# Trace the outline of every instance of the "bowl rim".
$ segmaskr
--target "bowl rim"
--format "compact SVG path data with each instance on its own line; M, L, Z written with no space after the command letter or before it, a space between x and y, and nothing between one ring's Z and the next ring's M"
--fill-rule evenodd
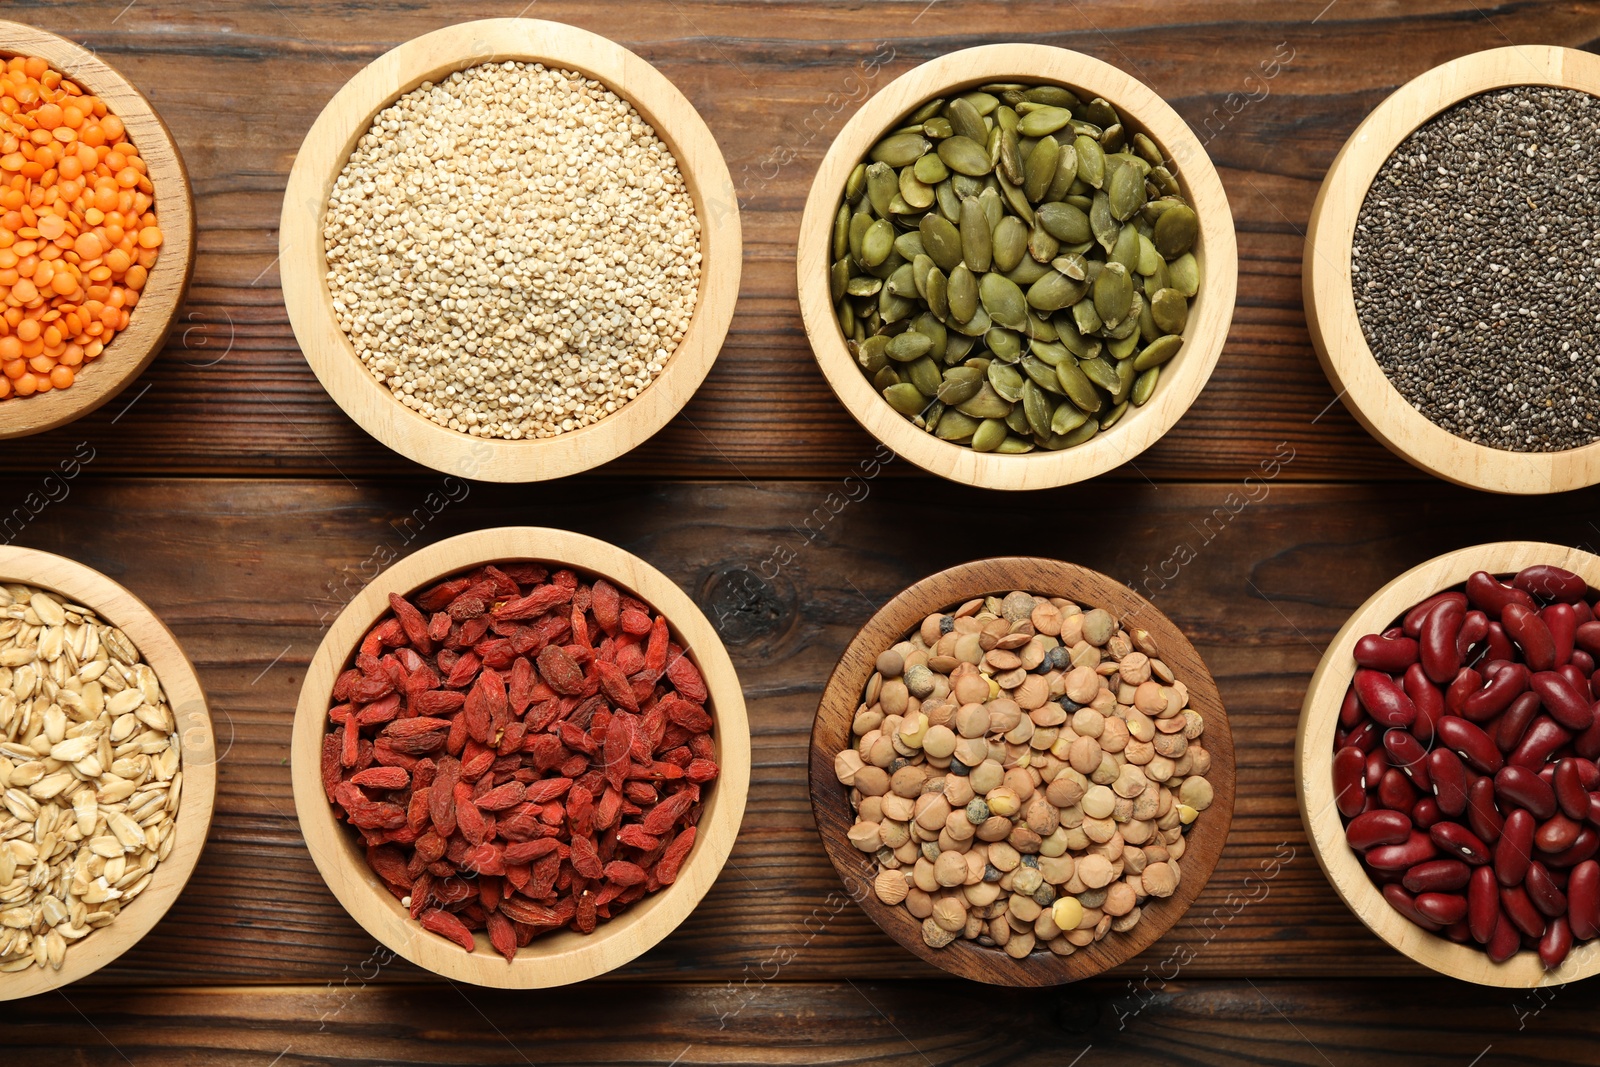
M346 82L323 109L298 151L284 196L279 241L283 293L292 328L309 365L333 401L368 434L407 459L442 472L487 481L522 482L550 479L589 470L626 453L662 429L687 403L712 368L731 324L741 276L742 241L739 205L727 164L709 128L683 93L649 62L605 37L563 23L527 18L495 18L456 24L416 37L383 54ZM378 112L420 84L472 66L515 60L575 71L596 80L631 104L674 154L701 223L701 278L694 312L685 336L650 386L616 412L587 427L550 438L517 440L477 437L444 427L400 403L366 368L333 314L322 231L329 195L354 146Z
M195 259L194 208L188 175L174 137L148 99L129 80L95 53L64 37L18 22L0 20L0 56L33 55L45 59L52 67L104 101L125 124L130 139L147 163L164 243L127 328L116 336L71 388L0 402L0 440L22 437L60 427L94 411L118 395L148 368L163 348L188 289Z
M445 978L498 988L543 988L587 980L625 964L662 941L689 915L713 884L729 856L739 830L748 792L751 756L748 724L741 686L725 648L701 610L669 577L624 549L581 534L541 527L500 527L459 535L423 548L381 572L338 614L311 660L297 703L291 745L291 772L297 819L317 870L345 911L378 942L416 965ZM389 608L389 592L408 594L446 576L480 565L508 560L550 562L602 577L644 600L665 617L707 682L721 772L706 800L695 843L674 883L639 901L586 936L565 929L537 938L510 963L493 951L481 933L474 953L422 929L368 868L356 837L335 819L320 780L320 754L332 685L364 634Z
M1351 267L1355 228L1366 194L1385 162L1412 133L1441 112L1473 96L1501 88L1531 85L1574 89L1600 97L1600 57L1574 49L1542 45L1514 45L1469 54L1429 69L1396 90L1364 119L1337 154L1319 190L1309 219L1303 251L1302 293L1310 337L1325 374L1350 413L1381 444L1416 467L1456 484L1503 494L1542 494L1566 491L1600 483L1600 441L1561 452L1523 453L1476 444L1436 425L1406 400L1378 365L1363 332L1355 304Z
M1505 576L1537 562L1567 567L1600 589L1600 557L1573 547L1533 541L1504 541L1471 546L1441 555L1408 569L1379 588L1353 612L1329 644L1310 681L1297 728L1295 766L1298 807L1312 852L1340 899L1376 936L1414 961L1450 977L1485 986L1527 988L1567 982L1600 973L1600 939L1575 946L1560 968L1547 972L1535 952L1523 950L1504 963L1494 964L1483 951L1422 930L1391 907L1345 842L1343 821L1336 807L1330 772L1339 709L1354 674L1353 648L1361 636L1382 631L1413 606L1436 593L1458 584L1478 569Z
M150 885L110 923L70 947L60 971L35 967L0 976L0 1002L60 989L110 964L136 945L165 916L190 879L205 844L214 809L218 753L205 695L194 667L172 633L147 605L118 583L86 565L49 552L0 545L0 581L40 587L95 611L101 620L122 629L158 677L178 724L182 748L180 770L184 781L175 823L177 838L166 860L159 862Z
M1155 943L1183 917L1213 875L1230 831L1236 792L1236 768L1229 716L1209 669L1182 631L1158 608L1129 587L1092 569L1056 559L1013 556L976 560L948 568L913 583L882 606L859 629L841 655L824 688L809 738L808 777L813 816L823 846L850 896L885 934L926 962L958 976L994 985L1029 987L1057 985L1098 975L1133 958ZM1195 822L1182 863L1182 877L1173 896L1148 907L1132 931L1113 934L1068 956L1036 952L1023 961L961 939L939 950L922 941L920 923L901 907L882 904L871 889L876 866L843 835L852 821L847 792L836 779L833 760L846 736L878 653L904 637L928 615L975 597L1046 588L1088 607L1105 607L1122 622L1136 618L1156 639L1165 661L1183 663L1179 676L1190 689L1191 703L1205 718L1204 746L1212 756L1213 802Z
M1174 426L1202 391L1222 353L1232 320L1237 290L1238 253L1231 209L1218 174L1204 147L1179 114L1147 85L1116 67L1082 53L1050 46L1014 43L985 45L948 53L914 67L877 91L849 120L832 143L812 183L801 224L796 269L802 316L814 357L838 399L864 429L917 466L953 481L996 489L1039 489L1068 484L1103 474L1135 458ZM1201 287L1192 307L1182 350L1165 367L1160 385L1146 406L1126 412L1114 427L1083 444L1055 452L998 455L943 441L914 425L880 397L850 355L836 319L829 290L829 241L834 217L847 176L875 140L903 116L933 97L1006 79L1050 82L1094 92L1131 118L1178 164L1178 181L1202 222L1196 253L1202 267Z

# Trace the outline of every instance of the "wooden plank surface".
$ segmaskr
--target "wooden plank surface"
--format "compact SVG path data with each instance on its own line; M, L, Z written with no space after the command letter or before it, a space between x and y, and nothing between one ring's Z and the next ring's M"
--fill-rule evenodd
M872 445L827 389L806 347L796 304L793 253L804 195L833 136L873 90L927 58L971 44L1018 39L1078 49L1134 72L1165 96L1208 144L1233 206L1241 256L1240 297L1232 333L1212 383L1177 429L1121 475L1128 478L1241 477L1277 440L1288 439L1304 452L1302 478L1420 477L1372 441L1336 403L1307 342L1300 302L1301 235L1324 170L1364 113L1401 82L1450 57L1519 40L1584 47L1594 36L1600 2L1479 5L1467 0L1398 4L1352 0L1018 4L989 0L835 3L638 0L618 19L615 5L563 0L406 4L277 0L272 3L98 0L68 6L26 0L7 4L7 15L67 34L100 51L149 95L173 130L194 179L200 229L195 284L168 349L139 383L93 418L9 451L14 468L43 469L85 437L104 445L103 470L121 473L384 475L408 468L349 422L311 377L287 326L275 263L281 195L294 154L324 102L361 66L402 40L462 19L526 13L608 33L660 67L702 113L723 149L743 204L746 259L740 305L720 362L683 416L607 474L749 478L842 476Z
M803 761L821 684L858 626L884 601L924 574L979 555L1042 553L1067 558L1141 587L1191 638L1215 675L1234 726L1239 796L1231 838L1209 887L1164 941L1122 969L1129 977L1187 950L1186 976L1422 975L1365 931L1336 898L1306 847L1295 805L1290 764L1299 704L1322 647L1352 609L1388 577L1439 552L1471 541L1523 537L1595 543L1598 492L1572 494L1533 508L1486 508L1484 497L1437 483L1332 487L1290 483L1297 458L1275 480L1063 490L1020 498L885 477L861 484L860 498L830 517L828 499L845 500L843 482L608 485L578 480L539 492L438 480L374 483L83 478L20 533L19 544L61 548L128 585L172 627L196 662L215 709L220 759L218 805L210 841L190 888L150 938L90 983L325 982L364 959L374 946L324 888L297 835L286 750L303 668L336 611L383 562L453 533L506 523L543 523L603 536L663 568L717 623L745 686L751 719L754 774L744 827L726 872L702 905L674 935L620 975L738 981L782 962L785 979L934 974L887 939L846 899L813 831ZM422 525L415 511L433 490L459 498ZM421 973L396 962L380 980L418 979ZM768 563L782 547L794 553L787 566ZM27 483L5 483L0 494L15 498Z

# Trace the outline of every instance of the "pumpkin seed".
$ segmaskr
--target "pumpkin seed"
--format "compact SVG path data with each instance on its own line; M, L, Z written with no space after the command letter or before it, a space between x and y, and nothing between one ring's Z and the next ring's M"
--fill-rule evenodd
M850 204L841 204L834 221L830 247L833 260L844 259L850 251L849 237L852 212Z
M875 372L873 380L874 386L880 393L893 385L900 384L902 379L895 365L887 364Z
M1033 443L1016 436L1008 436L995 451L999 454L1024 454L1032 451L1034 447Z
M852 277L848 258L836 260L830 269L830 299L835 303L842 299L847 291L849 282Z
M942 382L936 395L938 399L947 405L955 407L976 395L985 381L985 372L969 365L947 368L944 373Z
M994 227L991 237L992 267L1004 273L1015 269L1022 261L1028 250L1028 228L1020 219L1012 215L1007 215Z
M1198 292L1200 277L1198 264L1192 253L1187 253L1168 263L1170 286L1186 297L1193 298Z
M935 400L929 403L919 414L911 417L911 422L919 428L931 431L941 418L946 409L942 402Z
M1108 263L1100 272L1093 285L1094 309L1105 324L1113 326L1121 322L1129 313L1134 295L1132 281L1126 268L1120 263Z
M1133 367L1132 360L1125 359L1118 362L1114 368L1117 378L1117 387L1111 391L1113 403L1120 403L1128 399L1136 380L1138 372Z
M1148 237L1141 233L1138 235L1139 247L1136 268L1138 274L1147 278L1155 276L1164 267L1164 261Z
M1027 247L1030 257L1036 264L1044 264L1053 259L1059 251L1061 244L1059 240L1048 232L1036 216L1033 230L1030 233ZM1038 271L1038 277L1043 277L1047 271Z
M941 415L934 427L934 433L939 439L952 442L961 442L970 439L980 424L980 420L975 419L957 410L947 409Z
M936 140L946 138L952 135L953 129L949 120L941 116L937 116L927 119L923 124L923 133L926 137Z
M983 336L993 326L989 315L980 305L969 319L954 324L952 328L962 335L974 338Z
M885 219L878 219L871 224L862 238L860 259L864 266L871 268L882 264L892 252L895 234L893 224Z
M1175 177L1165 165L1152 166L1148 179L1161 196L1179 196L1181 192L1180 187Z
M1021 359L1018 364L1025 375L1041 388L1053 393L1061 393L1061 387L1052 365L1030 353Z
M953 178L942 181L935 187L936 201L940 215L953 222L959 219L960 202L961 196L955 191Z
M869 212L862 211L854 213L851 219L848 237L848 250L850 254L857 262L861 261L863 239L875 220Z
M1061 147L1054 137L1047 134L1041 138L1028 155L1024 169L1023 190L1028 200L1036 203L1042 200L1054 179Z
M969 197L963 200L959 231L963 260L973 272L989 271L992 260L992 230L978 199Z
M919 132L913 133L904 133L894 134L881 140L875 145L870 154L871 159L897 169L913 164L917 159L932 148L933 144Z
M1155 323L1165 334L1181 334L1186 326L1188 310L1188 300L1179 292L1171 287L1155 291L1150 300L1151 315Z
M1104 328L1105 324L1096 309L1092 297L1086 297L1072 307L1072 319L1080 334L1097 334Z
M1042 204L1037 210L1038 223L1052 236L1063 242L1074 244L1089 240L1092 234L1089 216L1073 205L1060 202Z
M963 94L960 98L970 103L977 111L979 115L986 116L992 113L999 105L999 97L980 89Z
M1079 361L1078 368L1091 382L1110 393L1117 389L1119 382L1115 368L1103 358L1097 357L1093 359Z
M853 205L858 202L865 193L866 183L866 163L858 163L847 178L845 186L845 205Z
M1078 169L1078 158L1074 145L1070 142L1061 144L1056 163L1056 171L1050 186L1043 199L1047 201L1059 201L1065 198L1077 181Z
M915 283L915 269L912 263L903 263L885 280L884 285L893 295L910 299L921 295L917 290Z
M935 186L949 176L949 171L941 159L934 152L922 156L917 159L911 169L916 180L928 186ZM905 179L902 174L902 184Z
M1067 126L1073 117L1072 112L1065 108L1045 105L1035 108L1020 116L1018 130L1022 135L1030 137L1042 137L1056 132Z
M1191 249L1199 234L1198 217L1194 211L1186 205L1178 204L1164 212L1155 223L1151 239L1159 253L1169 261L1185 254Z
M1101 399L1092 382L1073 360L1066 360L1056 366L1055 371L1063 393L1080 409L1090 414L1098 412L1102 405Z
M1082 426L1088 419L1088 415L1069 400L1056 405L1051 420L1049 429L1052 435L1065 435Z
M874 162L866 168L866 198L874 213L881 218L886 218L890 215L892 199L898 194L898 177L894 168L883 162Z
M1159 378L1161 367L1153 366L1138 374L1130 394L1130 400L1136 406L1141 406L1148 401L1154 390Z
M986 380L980 387L977 393L966 401L956 406L958 410L975 418L1002 418L1011 410L1012 402L1003 399Z
M899 195L908 206L919 211L931 207L936 197L932 185L918 180L913 167L906 167L900 171L898 183Z
M947 278L937 266L931 266L926 276L924 297L932 314L942 321L948 318L950 312L948 298ZM931 264L931 260L924 256L918 260L927 260Z
M876 296L884 284L882 280L869 275L858 275L847 280L846 290L851 296L864 297Z
M917 309L917 305L909 299L896 296L885 289L879 291L878 313L883 323L892 323L897 322L911 315Z
M950 170L960 174L976 177L986 175L992 171L994 165L986 148L978 142L962 135L958 134L939 142L937 150L939 157Z
M1087 135L1080 134L1074 138L1073 144L1077 157L1077 177L1092 188L1100 189L1105 177L1105 154L1098 141Z
M1091 99L1079 109L1075 109L1075 113L1079 118L1097 125L1103 128L1118 124L1120 120L1117 112L1113 106L1103 98L1097 96Z
M1097 422L1087 419L1086 421L1075 430L1059 438L1053 438L1052 443L1058 448L1066 448L1085 443L1096 435L1100 428Z
M1043 391L1032 380L1025 380L1022 385L1021 402L1029 428L1034 433L1045 437L1050 431L1050 425L1053 414L1053 407Z
M1122 228L1112 216L1107 194L1101 192L1095 194L1088 216L1092 233L1095 240L1108 255L1112 251Z
M1140 337L1136 332L1123 338L1110 339L1104 342L1106 352L1110 358L1120 361L1126 359L1134 354L1140 343Z
M920 231L913 230L897 235L894 244L895 252L908 261L913 261L920 256L925 256L925 251L921 238Z
M1111 174L1107 184L1108 204L1114 218L1125 221L1133 217L1147 202L1144 178L1133 166L1120 166Z
M1072 305L1082 298L1087 288L1087 282L1076 281L1057 271L1052 270L1036 282L1027 290L1026 299L1031 306L1044 311L1055 311Z
M869 374L875 374L888 365L887 348L889 338L882 335L874 335L855 347L858 364Z
M983 275L979 283L979 296L984 308L995 323L1015 329L1023 329L1027 318L1027 302L1019 286L1002 275L991 272Z
M1081 253L1068 253L1051 261L1051 266L1074 281L1085 281L1089 280L1088 267L1088 262Z
M974 432L971 439L971 447L977 452L992 452L999 448L1008 435L1006 423L999 418L986 418Z
M1131 139L1135 151L1153 168L1163 166L1164 158L1158 146L1145 134L1136 132Z
M907 331L892 338L888 343L887 354L890 358L899 362L910 362L926 355L932 348L932 339L926 335L913 331Z
M1174 357L1182 346L1184 337L1178 335L1168 335L1158 339L1145 347L1134 359L1134 369L1141 372L1164 364Z
M1035 235L1042 240L1058 245L1054 238L1041 231L1035 231L1030 237L1030 254L1013 270L1004 274L1019 286L1031 285L1051 270L1049 264L1034 257L1032 253Z
M1009 364L997 360L987 367L987 379L994 392L1007 401L1016 402L1021 398L1025 380L1021 372Z
M1002 103L992 114L994 123L1002 129L1009 132L1015 136L1022 137L1017 133L1018 123L1018 115L1012 108Z
M917 387L907 382L901 382L889 386L882 390L883 397L894 409L904 415L912 416L921 413L927 401Z
M847 300L838 306L837 318L842 333L848 337L855 335L857 325L852 305Z
M1024 357L1023 363L1025 371L1030 357L1051 368L1064 361L1073 355L1060 341L1034 344L1031 348L1029 355ZM1048 382L1041 380L1040 384L1050 389Z
M1141 236L1135 226L1127 225L1122 227L1108 257L1110 261L1118 263L1126 269L1131 277L1135 275L1139 260Z
M944 116L949 122L955 136L961 136L980 144L986 142L988 131L982 117L969 100L959 97L950 101L944 110Z
M1103 129L1100 140L1103 149L1109 153L1120 151L1125 143L1125 132L1123 126L1118 122Z
M1020 334L996 326L985 333L984 342L996 360L1011 363L1021 359L1023 352L1023 344Z
M929 101L917 109L908 120L913 123L925 123L939 114L945 105L945 100L941 97Z
M919 224L919 231L924 247L937 266L949 274L962 262L961 238L956 226L940 215L929 214L924 216Z
M940 369L933 359L925 356L911 363L906 371L906 375L911 384L915 386L924 397L934 398L938 392L942 383L942 377Z
M1021 186L1023 182L1024 168L1022 157L1015 133L1003 128L999 131L999 148L996 163L1002 173L1012 185Z
M972 319L979 305L979 290L977 281L971 270L957 258L957 265L950 271L948 285L948 299L950 315L959 322L965 323Z
M1031 225L1034 221L1034 213L1033 208L1020 186L1012 184L1001 175L1000 180L1000 190L1006 205L1019 217L1025 222Z
M1026 434L1031 432L1027 421L1026 414L1020 403L1013 404L1012 410L1005 416L1004 422L1010 430L1017 434Z
M1101 416L1099 423L1099 430L1104 431L1110 429L1125 413L1129 407L1129 403L1126 400L1118 404L1105 414Z

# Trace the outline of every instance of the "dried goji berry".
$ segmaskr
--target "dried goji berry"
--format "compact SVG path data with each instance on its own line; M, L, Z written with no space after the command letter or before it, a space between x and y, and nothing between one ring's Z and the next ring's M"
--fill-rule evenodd
M449 912L435 908L422 913L419 921L425 929L448 938L470 952L476 948L475 936L457 916Z
M697 833L696 826L690 826L677 836L667 847L652 873L657 881L664 885L673 884L683 861L693 846Z
M644 658L644 667L658 674L665 669L668 654L669 634L665 617L657 615L652 625Z
M511 919L501 912L493 912L487 916L487 934L494 950L510 961L514 959L518 950L517 936Z
M410 784L410 775L400 768L394 767L377 766L358 772L352 776L351 781L358 786L386 790L406 789Z
M583 672L571 655L562 646L548 645L537 655L537 665L540 676L557 693L570 696L582 692L584 685Z

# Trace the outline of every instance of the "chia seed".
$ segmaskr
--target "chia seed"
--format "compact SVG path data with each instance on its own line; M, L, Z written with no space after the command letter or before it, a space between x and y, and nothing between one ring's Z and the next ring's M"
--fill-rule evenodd
M1351 264L1357 313L1369 347L1392 384L1419 412L1444 430L1482 445L1519 452L1551 452L1575 448L1600 439L1600 100L1580 91L1523 85L1481 94L1444 111L1411 134L1387 160L1368 192L1358 217Z

